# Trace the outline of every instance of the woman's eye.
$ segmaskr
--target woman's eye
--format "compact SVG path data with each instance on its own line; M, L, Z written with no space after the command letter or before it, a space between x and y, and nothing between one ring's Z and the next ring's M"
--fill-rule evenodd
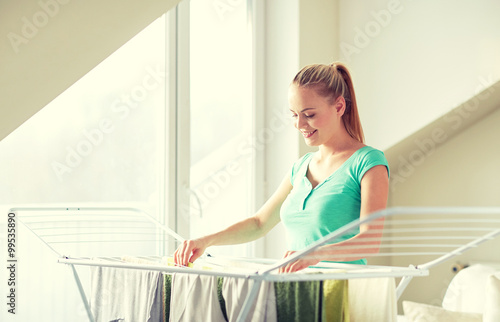
M307 118L312 118L316 115L315 114L309 115L305 115L305 114L303 115ZM292 114L291 116L292 118L296 118L299 116L296 114Z

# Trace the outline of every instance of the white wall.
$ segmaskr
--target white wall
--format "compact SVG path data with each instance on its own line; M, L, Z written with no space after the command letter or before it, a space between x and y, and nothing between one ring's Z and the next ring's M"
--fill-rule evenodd
M469 98L480 88L484 88L486 83L492 83L500 78L500 21L498 17L500 2L492 0L469 1L463 0L425 0L421 1L399 0L354 1L342 0L340 6L340 34L341 58L352 70L361 117L368 144L385 149L447 112Z

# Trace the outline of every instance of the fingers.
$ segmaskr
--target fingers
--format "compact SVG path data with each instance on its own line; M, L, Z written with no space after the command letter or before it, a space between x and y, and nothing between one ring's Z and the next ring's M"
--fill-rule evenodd
M291 273L299 271L306 268L319 262L320 261L316 258L300 258L300 259L293 261L282 267L278 270L278 273ZM287 251L284 256L284 258L288 257L296 252L294 251Z
M173 258L174 256L174 262L176 265L187 266L193 262L201 256L205 250L205 247L196 240L184 240L174 253Z
M204 251L198 248L198 249L193 250L191 256L188 261L188 262L192 263L202 255Z
M193 245L194 244L189 241L183 241L181 244L174 253L174 263L177 265L187 266L189 261L189 255L190 257L192 251Z
M297 260L297 261L287 264L286 266L280 269L280 273L293 273L299 271L308 267L309 265L301 260Z
M285 273L289 272L290 266L293 262L279 268L278 273ZM286 258L296 252L294 251L286 251L283 257L284 258Z
M289 270L286 272L291 273L296 272L308 267L308 265L302 261L300 260L295 262L294 262L289 266Z
M176 250L174 253L173 258L174 258L174 262L176 265L180 265L182 261L181 258L181 256L183 245L182 243Z
M184 266L188 266L189 262L189 258L194 247L193 242L190 240L186 240L188 241L184 241L183 244L184 245L182 254L181 258L181 262L180 264Z

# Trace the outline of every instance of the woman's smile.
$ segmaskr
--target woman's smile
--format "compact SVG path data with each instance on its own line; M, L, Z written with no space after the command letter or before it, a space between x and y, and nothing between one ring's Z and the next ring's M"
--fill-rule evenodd
M318 130L313 130L315 131L301 131L301 132L306 139L309 138L314 135L317 131Z

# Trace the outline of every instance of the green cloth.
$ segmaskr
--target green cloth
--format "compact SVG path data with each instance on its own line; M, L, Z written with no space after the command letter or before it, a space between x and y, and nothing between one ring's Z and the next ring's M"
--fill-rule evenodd
M165 321L169 321L170 303L171 292L171 288L172 276L168 274L163 274L164 280L164 313Z
M350 322L348 300L348 280L324 280L323 283L323 304L322 321L331 322Z
M218 286L217 291L218 298L223 315L226 320L227 322L228 320L226 307L225 300L222 293L223 280L222 276L217 278L218 282Z
M297 251L302 250L323 237L360 217L361 195L361 181L365 173L376 165L385 165L389 171L388 164L383 152L368 146L365 146L355 152L334 172L330 176L313 188L307 176L308 168L315 153L308 153L294 163L291 174L291 181L293 188L282 205L280 215L287 234L287 244L288 250ZM353 231L331 242L336 243L351 238L360 232ZM366 259L349 262L356 264L366 264Z
M309 322L319 321L336 322L349 322L348 291L346 280L329 280L327 281L276 282L274 284L276 297L277 313L277 318L278 322L300 322L304 321Z
M278 321L288 322L313 321L320 321L322 315L321 312L321 304L322 296L320 296L321 292L321 282L317 281L303 281L299 282L274 282L276 300Z
M276 282L274 284L276 300L277 320L285 322L299 322L304 321L311 322L316 321L339 322L349 322L348 295L347 280L329 280L327 281ZM165 321L169 321L171 293L171 288L172 276L168 274L164 274L164 311ZM225 301L222 294L223 277L218 277L218 286L217 293L220 305L225 319L228 320Z

